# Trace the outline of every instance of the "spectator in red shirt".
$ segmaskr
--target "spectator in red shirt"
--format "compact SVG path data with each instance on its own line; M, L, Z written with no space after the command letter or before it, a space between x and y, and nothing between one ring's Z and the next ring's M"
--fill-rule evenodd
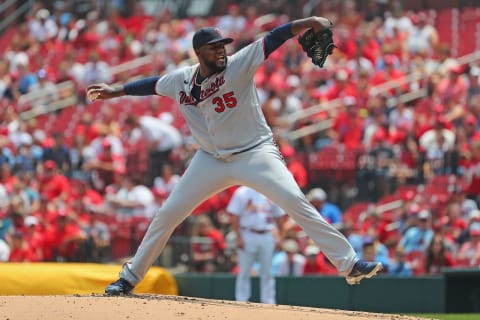
M426 273L432 275L440 273L442 268L447 267L454 267L456 263L452 255L446 248L443 237L439 235L435 235L430 244L427 250L426 255L425 269Z
M104 200L101 194L93 189L89 186L88 182L83 181L79 180L73 180L75 181L70 180L70 184L73 186L69 195L69 201L74 201L72 200L78 199L87 207L94 207L98 208L102 206Z
M90 170L93 174L93 183L96 190L103 191L105 187L114 183L115 172L124 171L125 169L125 159L123 155L114 153L112 149L112 143L106 137L102 142L102 151L96 158L91 160L85 164L85 169Z
M335 42L339 50L345 58L349 60L354 58L357 52L363 55L363 51L360 42L355 39L352 35L352 31L349 28L344 27L340 28L336 28ZM322 3L328 3L326 2L319 2Z
M24 234L20 232L16 232L11 236L10 250L11 248L9 259L10 262L35 262L39 260L34 251L25 239Z
M354 83L349 80L349 74L347 70L341 68L336 74L335 83L323 94L321 98L322 102L330 101L335 99L349 97L349 96L356 97L358 96L358 91Z
M141 34L152 21L155 18L146 14L144 10L144 6L140 3L135 3L132 14L125 18L120 15L112 15L110 23L117 24L124 28L135 37L141 36ZM163 15L168 15L168 10L164 10Z
M57 207L54 203L50 203L48 198L43 195L40 200L39 208L31 214L39 220L39 224L37 227L41 232L45 232L45 230L49 229L55 222L58 215Z
M396 57L392 55L387 55L384 60L384 69L377 71L374 75L371 80L371 84L374 86L380 85L392 81L396 81L395 88L389 89L390 94L395 95L395 94L404 92L408 90L408 83L402 78L406 75L401 71L395 67L395 63Z
M373 24L370 24L362 30L360 30L360 38L357 42L359 48L362 52L363 56L370 60L372 64L375 64L378 58L382 53L382 49L378 40L374 35L376 31L375 28L377 27Z
M465 130L466 137L468 141L469 143L473 137L479 132L478 129L479 121L476 116L471 113L466 115L463 121L463 123Z
M67 199L69 192L70 188L69 184L68 179L57 171L57 167L56 163L52 160L46 160L43 165L44 171L43 175L39 179L40 182L39 187L40 194L46 197L49 201L58 202L63 202Z
M9 163L5 162L1 164L0 165L0 184L2 184L5 188L8 193L12 193L13 187L16 182L18 178L13 174L12 169L12 168Z
M9 207L9 213L8 215L10 219L12 227L10 231L14 233L17 232L24 234L25 232L25 228L24 219L25 217L24 212L20 211L21 210L16 210L15 205L11 203Z
M88 144L90 144L93 140L99 136L99 129L97 124L98 123L94 121L92 114L88 112L84 113L83 113L79 123L76 127L74 131L75 132L75 136L81 135L85 136L87 145Z
M396 144L397 150L399 156L395 172L395 176L397 180L397 183L399 186L419 182L419 171L421 155L419 149L418 142L414 135L408 132L403 140Z
M445 213L445 215L448 219L447 222L447 227L449 232L446 235L450 241L454 243L468 227L467 221L463 219L462 214L462 210L461 203L457 201L451 201L447 206Z
M55 132L53 135L53 144L50 148L45 148L43 155L43 159L46 163L46 161L51 160L55 162L57 167L64 173L68 172L70 169L69 149L63 140L63 133Z
M54 225L47 231L46 236L52 252L53 261L77 261L81 260L81 246L87 239L87 235L81 229L78 224L71 219L66 211L61 211L58 216Z
M375 209L370 211L368 216L365 218L364 223L362 227L363 231L362 233L369 236L373 237L377 241L389 247L395 246L401 237L398 230L394 226L394 212L390 211L380 212Z
M110 257L109 253L111 244L111 236L110 231L106 223L100 220L102 213L98 212L90 208L85 211L88 216L88 220L82 225L82 229L86 234L88 238L87 245L87 256L89 261L102 262L107 262Z
M467 101L468 86L468 82L460 75L464 72L461 66L456 65L449 68L448 76L442 79L441 79L435 89L434 96L438 98L442 102L440 103L446 104L451 102L455 104L465 105Z
M306 258L306 262L304 268L303 275L320 275L318 274L327 275L334 275L338 274L335 268L329 261L316 245L312 244L305 247L304 254Z
M358 148L362 143L363 120L360 118L355 97L350 96L343 99L344 111L341 111L335 118L333 124L328 133L329 137L336 143L344 144L347 147Z
M214 272L217 270L218 264L221 260L226 246L225 240L223 234L217 229L213 225L209 217L205 215L201 215L197 217L196 224L193 231L193 235L197 242L193 242L192 253L192 263L193 271L208 273Z
M462 244L458 253L458 260L463 266L468 267L480 267L480 225L477 225L469 230L469 235L470 239Z
M37 217L33 216L27 216L24 221L25 227L25 232L24 237L29 246L32 250L38 259L38 261L44 261L44 252L46 248L45 237L44 233L41 232L39 226L39 221Z
M476 135L472 140L470 148L470 154L468 158L465 162L465 170L464 175L467 187L466 186L466 190L468 197L474 199L478 200L480 196L480 135Z

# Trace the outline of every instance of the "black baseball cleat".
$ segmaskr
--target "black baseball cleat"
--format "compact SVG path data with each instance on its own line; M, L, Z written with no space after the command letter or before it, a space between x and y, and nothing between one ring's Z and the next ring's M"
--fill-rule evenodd
M114 282L107 286L105 290L105 294L110 295L116 295L114 296L121 295L126 295L131 293L134 288L134 286L129 283L129 282L122 278L119 278L118 280Z
M381 262L370 262L359 260L354 265L352 270L346 277L347 283L351 285L360 284L360 281L365 278L371 278L383 269Z

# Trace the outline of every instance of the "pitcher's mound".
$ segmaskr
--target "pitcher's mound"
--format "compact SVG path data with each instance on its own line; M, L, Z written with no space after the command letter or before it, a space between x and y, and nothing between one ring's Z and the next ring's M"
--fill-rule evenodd
M47 319L52 320L56 319L103 320L119 320L123 319L138 320L248 320L343 320L370 319L407 320L420 319L402 315L384 314L349 311L280 305L268 305L253 303L241 303L229 301L194 298L175 296L147 295L142 294L122 297L110 297L99 295L58 296L0 296L0 320Z

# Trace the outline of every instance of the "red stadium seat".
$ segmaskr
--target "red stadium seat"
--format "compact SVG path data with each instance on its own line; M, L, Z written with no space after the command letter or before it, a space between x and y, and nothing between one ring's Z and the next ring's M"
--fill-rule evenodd
M397 188L396 193L401 199L406 200L412 200L417 194L419 190L419 186L417 185L404 185Z
M361 214L367 211L370 207L374 205L373 203L369 202L357 202L350 206L343 214L343 220L345 221L349 221L354 224L353 225L358 227L358 225L360 218Z

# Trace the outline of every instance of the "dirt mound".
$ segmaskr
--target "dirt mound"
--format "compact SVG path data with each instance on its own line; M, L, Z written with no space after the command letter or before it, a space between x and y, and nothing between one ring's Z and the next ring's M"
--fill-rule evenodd
M269 319L282 320L322 320L365 319L413 320L417 318L401 315L383 314L303 307L280 305L268 305L253 303L242 303L227 301L174 296L146 295L142 294L122 297L111 297L100 295L52 296L0 296L0 320L41 319L61 319L100 320L115 319L150 320L154 319L169 320L263 320Z

